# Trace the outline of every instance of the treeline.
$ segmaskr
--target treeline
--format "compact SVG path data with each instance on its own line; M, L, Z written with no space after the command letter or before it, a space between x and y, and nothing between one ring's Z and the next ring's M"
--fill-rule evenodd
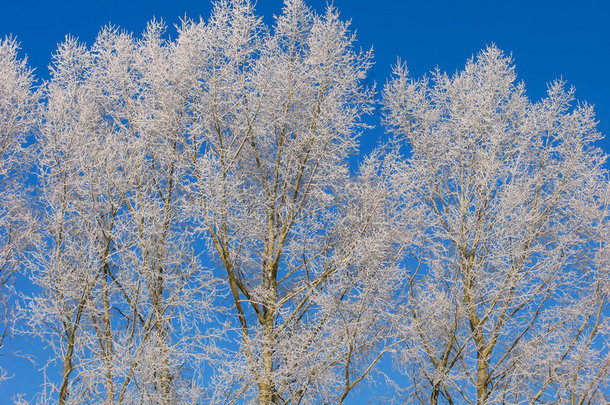
M253 403L263 404L350 403L358 396L357 388L383 384L381 403L416 402L436 404L603 403L609 401L610 188L592 107L574 103L574 94L560 81L551 84L545 99L529 101L508 56L491 45L452 76L438 71L420 79L409 78L406 66L398 65L379 97L364 84L373 54L355 50L355 38L333 7L318 15L299 0L288 0L272 28L262 23L249 0L219 0L208 21L183 21L174 40L166 38L164 24L152 20L140 38L111 27L102 29L90 48L69 37L54 54L50 81L39 85L10 38L0 43L0 297L3 303L2 354L8 354L5 339L29 338L47 346L51 360L44 368L45 383L38 393L14 398L16 403L102 404ZM367 127L362 119L380 103L388 139L353 169L347 159L358 152L358 137ZM19 292L16 276L29 278L37 288Z

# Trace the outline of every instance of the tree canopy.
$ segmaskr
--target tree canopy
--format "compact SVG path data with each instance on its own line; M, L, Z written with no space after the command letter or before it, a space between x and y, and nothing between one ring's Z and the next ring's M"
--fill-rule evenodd
M398 64L378 99L374 88L366 85L373 54L357 49L355 35L331 5L320 15L298 0L286 0L272 27L265 25L249 0L219 0L207 21L184 20L171 40L161 22L152 20L139 38L114 27L104 27L90 47L69 36L53 57L50 80L38 86L11 38L0 43L0 230L0 296L5 334L42 341L52 355L44 368L45 384L32 403L118 403L318 404L355 402L360 387L384 385L379 402L500 404L515 403L602 403L609 400L610 187L592 106L575 102L574 90L560 80L549 85L547 97L533 103L517 80L512 59L492 44L452 76L437 70L419 79L410 78L405 64ZM359 135L368 129L367 116L380 105L388 138L355 167L349 157L359 154ZM15 273L28 278L38 288L24 294L13 281Z

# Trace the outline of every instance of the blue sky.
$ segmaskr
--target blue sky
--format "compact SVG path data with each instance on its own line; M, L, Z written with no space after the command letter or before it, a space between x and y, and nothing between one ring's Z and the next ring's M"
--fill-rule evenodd
M577 1L513 0L509 1L457 0L433 1L367 0L333 0L344 19L351 19L361 46L366 49L374 47L376 60L370 76L381 88L389 77L392 66L399 57L406 62L412 75L418 77L436 67L452 73L463 66L467 59L492 42L514 57L519 79L525 81L530 98L536 100L543 96L548 82L561 77L576 88L576 98L595 105L600 132L610 135L610 25L607 21L610 14L610 2L585 0ZM90 44L101 26L111 23L138 34L152 17L161 18L171 26L183 16L208 18L211 7L209 0L85 1L0 0L0 37L12 34L21 42L22 55L26 54L38 77L46 79L52 52L68 33ZM33 373L30 379L21 374L10 382L0 386L0 404L16 390L33 390L41 380ZM282 0L258 0L257 9L268 23L272 23L272 15L280 12ZM14 366L34 373L34 369L20 359L0 357L1 364L8 368ZM364 150L368 150L383 129L378 125L367 134ZM320 12L324 10L326 0L309 0L308 4ZM610 154L610 139L606 139L598 145Z

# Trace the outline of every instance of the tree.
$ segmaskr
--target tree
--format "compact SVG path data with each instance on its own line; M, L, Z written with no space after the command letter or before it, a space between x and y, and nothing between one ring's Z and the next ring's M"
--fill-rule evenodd
M25 249L30 243L33 237L31 220L27 210L26 177L32 161L27 146L27 138L34 129L37 98L32 71L27 67L26 60L18 58L18 44L14 39L6 38L0 41L0 312L0 351L3 347L9 332L9 325L13 317L12 302L12 281L14 274L21 266ZM0 382L8 377L5 371L0 367Z
M402 276L400 270L391 271L397 257L391 239L391 226L383 210L384 190L376 188L364 174L357 179L350 175L347 157L357 151L356 131L362 127L361 116L371 110L372 91L363 87L372 54L353 51L354 37L331 6L323 16L311 12L300 0L288 0L271 30L264 26L248 1L218 2L209 23L187 23L180 31L176 51L181 57L176 63L185 68L179 92L188 95L186 110L191 118L185 130L192 218L198 225L201 237L224 272L234 307L228 322L235 330L228 338L232 345L225 359L219 359L215 399L224 402L247 398L262 403L342 403L356 384L366 377L393 342L388 339L390 324L383 315L391 306L391 295Z
M153 21L140 42L112 28L103 29L90 50L70 37L61 45L55 57L51 80L48 84L39 141L40 186L45 213L42 219L43 241L32 263L34 280L45 292L29 300L28 330L44 338L54 351L61 370L61 381L51 380L50 395L61 403L171 403L191 401L201 393L199 374L207 336L204 324L211 315L210 303L215 299L216 282L196 258L188 225L183 222L183 199L180 194L182 174L178 166L177 140L173 125L180 112L163 96L167 79L167 50L161 39L163 26Z
M399 65L385 89L386 120L390 129L411 148L409 156L395 163L391 181L403 190L398 199L420 214L409 225L419 236L410 253L418 266L411 277L405 316L408 320L402 332L407 342L401 353L402 369L412 378L411 394L417 401L435 403L604 403L601 389L609 384L610 356L608 349L608 287L610 283L608 261L608 175L603 167L606 157L593 143L599 139L592 107L582 103L573 108L573 90L566 90L563 81L550 84L547 97L534 104L526 98L524 84L516 84L512 61L493 45L468 62L463 70L450 77L438 71L419 80L409 80L405 65Z

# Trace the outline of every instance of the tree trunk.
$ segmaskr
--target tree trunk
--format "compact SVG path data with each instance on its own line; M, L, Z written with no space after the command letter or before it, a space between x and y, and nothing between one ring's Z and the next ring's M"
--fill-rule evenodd
M64 359L64 367L62 379L62 383L60 388L59 397L59 405L65 405L68 395L68 387L69 377L73 369L72 363L72 359L74 347L74 333L70 333L68 340L68 345L66 353Z
M479 352L477 352L477 366L478 370L477 375L477 405L482 405L486 403L488 393L487 388L487 374L488 364L486 356Z

